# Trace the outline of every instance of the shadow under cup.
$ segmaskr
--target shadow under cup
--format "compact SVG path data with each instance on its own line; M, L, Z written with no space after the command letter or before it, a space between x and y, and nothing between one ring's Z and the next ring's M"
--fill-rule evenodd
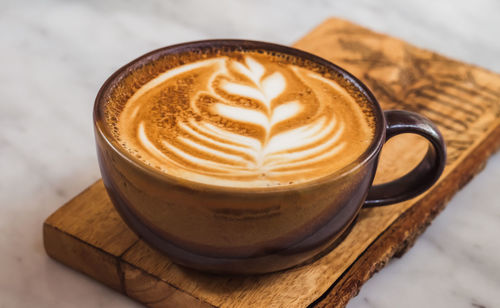
M385 205L409 199L428 189L439 177L444 167L446 154L443 138L436 127L428 120L414 113L403 111L388 111L384 113L370 91L355 77L332 63L308 53L292 48L263 42L232 40L213 40L181 44L156 50L141 57L122 67L105 82L97 96L94 108L94 123L98 157L103 181L113 204L128 226L150 245L163 252L176 263L189 267L209 272L238 274L265 273L286 269L309 261L327 252L338 244L352 226L361 207ZM349 87L354 87L359 94L363 96L375 116L375 131L373 140L367 150L352 163L330 175L313 181L283 186L243 188L214 186L168 175L144 164L124 150L111 132L105 121L105 105L118 91L125 101L139 87L154 77L154 73L147 69L147 64L190 51L221 50L273 51L299 57L323 66L333 73L341 76ZM387 139L400 133L416 133L430 140L429 150L421 163L406 175L395 181L371 187L382 146ZM127 83L127 76L140 70L144 71L144 78L134 78L134 83Z

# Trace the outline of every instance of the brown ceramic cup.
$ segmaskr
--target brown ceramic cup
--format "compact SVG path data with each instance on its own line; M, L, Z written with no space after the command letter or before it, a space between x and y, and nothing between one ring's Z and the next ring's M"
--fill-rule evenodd
M436 182L445 167L446 153L443 138L437 128L427 119L417 114L405 111L382 111L375 98L365 85L347 71L317 56L292 48L263 42L232 40L214 40L187 43L159 49L140 57L121 68L106 81L97 95L94 110L94 121L98 158L104 184L114 205L124 220L143 240L164 253L176 263L208 272L245 274L271 272L286 269L310 261L335 247L352 226L361 208L385 205L407 200L423 192ZM198 183L168 175L148 166L123 150L104 121L104 107L117 88L127 87L124 81L129 74L162 57L174 57L182 52L208 49L268 50L288 54L315 62L342 76L347 83L367 99L375 113L375 135L369 147L357 160L334 173L317 180L293 185L261 188L237 188L214 186ZM400 178L385 184L372 186L380 152L384 143L390 138L401 133L413 133L425 137L430 143L426 156L412 171ZM144 75L141 81L145 83L154 77Z

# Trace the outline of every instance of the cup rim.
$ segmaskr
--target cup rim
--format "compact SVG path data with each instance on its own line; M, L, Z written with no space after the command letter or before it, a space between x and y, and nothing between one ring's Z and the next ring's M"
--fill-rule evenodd
M99 134L108 146L130 164L145 173L159 180L197 190L220 192L263 194L279 192L286 192L292 190L312 188L335 180L355 171L370 162L380 151L385 139L386 129L384 114L377 100L368 87L352 74L334 63L308 52L292 47L261 41L234 39L212 39L187 42L163 47L144 54L124 65L113 73L103 84L98 92L94 103L93 114L94 132ZM173 55L183 52L208 48L233 48L237 50L265 50L288 54L314 62L339 74L357 88L372 106L375 114L375 127L374 136L370 144L364 152L353 161L345 166L329 174L313 180L292 184L263 187L235 187L216 185L194 181L163 172L146 164L132 155L122 147L109 130L109 127L105 124L101 106L105 103L105 98L123 78L127 76L143 65L164 56Z

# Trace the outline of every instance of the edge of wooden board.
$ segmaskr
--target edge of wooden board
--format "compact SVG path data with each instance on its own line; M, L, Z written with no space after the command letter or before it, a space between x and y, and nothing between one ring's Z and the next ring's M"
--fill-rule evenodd
M43 225L43 237L45 250L50 257L71 269L86 275L100 282L106 286L125 295L129 298L147 306L156 307L180 307L184 305L188 307L213 308L214 306L166 282L123 260L122 255L116 256L86 242L68 233L45 221ZM87 191L85 190L76 196L79 196Z
M486 166L488 158L500 148L500 126L498 123L478 145L473 148L464 159L459 168L452 170L445 181L439 182L433 189L433 193L427 195L417 202L400 216L383 232L370 245L330 287L322 296L312 303L309 307L345 307L350 299L356 296L364 283L380 270L394 257L400 257L412 247L418 237L422 234L432 221L446 206L449 200L476 175Z

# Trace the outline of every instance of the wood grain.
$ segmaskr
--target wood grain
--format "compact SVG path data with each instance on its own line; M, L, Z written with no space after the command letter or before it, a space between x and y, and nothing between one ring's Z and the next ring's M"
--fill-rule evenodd
M179 267L136 237L122 222L113 208L100 181L66 204L46 220L44 227L45 248L50 256L106 284L151 307L249 307L304 307L309 305L342 307L358 292L361 285L394 256L400 256L444 207L447 201L484 166L486 160L500 145L500 76L486 70L462 63L410 45L400 40L374 32L340 19L329 19L299 41L295 46L330 60L356 75L371 88L384 109L404 109L419 112L434 121L442 131L448 147L449 159L442 178L426 193L412 200L382 208L367 209L362 211L357 223L348 236L337 248L314 263L288 271L267 275L242 277L210 275ZM383 182L402 175L420 160L427 146L421 138L402 134L385 146L375 182Z

